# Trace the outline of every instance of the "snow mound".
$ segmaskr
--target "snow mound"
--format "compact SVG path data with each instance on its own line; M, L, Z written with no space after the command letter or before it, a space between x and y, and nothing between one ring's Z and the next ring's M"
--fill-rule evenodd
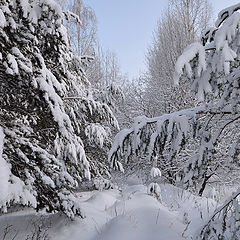
M196 196L187 191L178 188L167 184L160 184L162 198L162 202L147 194L147 187L143 185L137 185L127 186L122 190L111 189L100 192L96 191L88 192L82 192L77 194L81 208L85 215L85 218L76 218L75 221L71 221L64 216L57 214L38 214L28 211L0 216L0 240L7 225L12 225L16 231L21 230L16 239L23 239L33 231L39 222L42 227L51 225L47 232L50 239L67 240L65 239L78 240L155 240L171 240L194 239L200 229L210 217L217 206L216 202L212 199ZM27 222L30 222L30 226L26 227ZM12 239L13 235L9 235L10 239Z
M92 205L91 206L99 210L105 210L112 206L117 200L116 197L115 197L108 193L104 192L96 192L95 194L91 196L88 200L84 201L87 203Z

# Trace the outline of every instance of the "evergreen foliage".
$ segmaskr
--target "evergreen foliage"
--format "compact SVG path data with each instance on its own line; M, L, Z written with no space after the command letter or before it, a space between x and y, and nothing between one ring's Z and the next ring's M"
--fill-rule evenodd
M0 132L0 169L5 173L0 178L0 186L4 185L3 190L0 190L0 209L6 213L8 207L19 204L32 206L37 209L46 208L47 211L61 211L72 218L77 214L81 215L80 208L74 195L73 191L79 183L85 179L90 179L92 175L103 174L108 171L104 159L106 152L105 144L109 142L109 128L105 127L107 123L117 128L118 124L109 106L95 98L90 84L85 76L83 65L86 61L86 57L76 57L70 47L66 28L64 26L64 19L65 15L58 4L53 0L1 0L0 5Z

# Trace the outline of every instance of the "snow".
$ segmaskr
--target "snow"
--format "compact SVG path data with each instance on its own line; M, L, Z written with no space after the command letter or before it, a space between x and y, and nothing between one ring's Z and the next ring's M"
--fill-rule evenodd
M3 202L8 194L8 184L10 172L9 167L6 162L3 158L2 156L3 150L4 139L4 135L1 126L0 129L0 187L0 203Z
M30 9L29 2L28 0L20 0L20 5L22 9L23 13L23 17L26 18L28 17L29 9Z
M196 234L213 213L217 206L217 204L214 200L203 197L202 198L195 196L188 192L168 184L160 184L162 201L161 202L152 196L148 195L146 186L142 185L136 185L126 186L122 189L115 189L100 191L82 192L78 194L78 202L85 216L83 219L77 217L74 222L59 214L48 214L41 212L37 214L28 209L0 216L0 237L2 237L6 226L12 225L12 229L5 240L12 239L13 234L18 231L17 239L25 239L26 235L30 235L36 230L34 223L41 227L48 226L51 222L51 226L47 230L48 236L52 239L67 240L65 239L78 240L110 240L120 240L124 239L129 240L167 240L195 239Z
M186 48L182 54L178 59L176 63L174 76L173 76L175 84L178 84L180 78L183 74L184 69L188 77L193 79L192 88L196 93L197 97L200 102L204 101L207 94L212 92L217 87L213 85L216 81L211 81L214 79L213 74L217 76L218 82L221 83L221 80L218 75L222 75L222 71L226 75L230 74L231 68L231 62L234 62L237 58L236 45L235 41L240 27L240 13L235 10L239 10L240 5L238 4L226 9L219 13L219 18L216 24L218 28L211 29L205 32L205 35L208 39L206 46L204 46L198 42L190 45ZM207 54L204 52L208 52L211 51L211 54ZM216 51L212 52L213 49L216 49ZM194 72L192 68L196 69Z
M32 64L29 60L25 58L23 54L22 54L18 48L14 47L11 50L12 54L14 55L17 62L17 65L26 72L28 73L32 73Z
M240 9L240 4L238 4L240 3L236 4L227 8L226 8L219 12L217 22L216 20L215 26L218 27L220 26L224 19L230 16L236 11Z
M60 5L54 0L42 0L42 2L46 5L53 11L61 18L64 18L62 10Z
M65 44L68 44L69 40L68 39L68 35L67 30L62 24L58 29L59 32L62 37L63 40Z
M198 56L198 62L199 60L198 67L198 72L197 70L198 76L201 76L201 73L206 70L205 50L204 46L201 44L197 42L195 43L193 43L186 48L182 54L177 60L175 67L174 80L174 84L178 84L180 76L183 74L183 73L184 66L188 74L189 78L192 76L192 71L191 67L189 63L195 56Z
M131 129L124 129L117 133L114 139L114 141L108 154L108 160L111 164L111 167L116 168L117 168L122 172L124 172L124 170L121 163L119 161L115 161L116 157L113 157L114 153L115 155L119 148L122 153L124 150L124 142L125 138L126 138L133 132L133 128L129 128Z
M105 142L108 138L110 134L110 129L105 128L99 124L91 123L85 129L85 134L88 138L91 141L89 142L93 142L95 141L100 144L100 145L102 148Z
M235 60L234 59L238 56L237 55L229 46L227 41L225 39L224 44L222 50L222 60L224 68L224 72L227 76L230 72L230 62Z
M75 19L75 21L81 25L82 25L82 23L78 15L77 15L72 12L67 10L67 11L62 12L65 14L67 20L70 20L71 18Z
M153 167L150 172L150 176L153 178L157 177L161 177L161 172L159 168Z
M7 24L5 16L2 10L0 8L0 27L2 28L6 27Z
M123 129L116 135L110 150L109 153L108 159L114 169L118 169L117 165L119 165L119 160L129 157L128 155L133 154L138 151L142 148L146 148L145 142L141 140L145 132L144 132L150 124L157 130L150 135L146 135L145 137L149 142L148 149L149 159L151 159L156 146L155 142L160 139L164 145L164 136L167 135L168 137L167 141L171 141L173 151L178 151L181 149L181 145L190 130L196 116L199 113L207 112L207 105L197 107L183 110L172 113L163 115L158 117L150 118L144 116L140 116L136 118L132 127L128 129Z
M11 174L11 165L6 162L2 155L3 151L4 141L4 134L2 129L0 126L0 187L1 185L0 192L0 204L1 208L0 209L4 212L6 212L8 206L11 201L13 201L17 204L19 203L23 205L30 205L34 207L36 207L36 200L34 194L28 190L28 189L20 179Z
M235 37L237 32L236 30L240 25L240 13L236 12L234 12L229 18L225 20L223 24L218 30L216 33L214 41L215 41L216 46L216 50L218 51L222 48L224 47L225 41L226 39L229 44Z
M97 192L95 193L86 201L84 202L88 205L91 204L92 206L98 210L102 210L103 211L114 205L117 200L116 197L112 196L112 195L105 191L101 192Z
M8 67L6 71L10 74L13 75L15 75L19 73L18 65L16 60L14 56L12 54L8 54L7 57L7 61Z
M49 220L56 216L59 228L56 223L50 231L54 239L79 239L80 235L82 240L99 239L130 239L134 240L157 239L193 239L201 228L213 214L217 204L214 199L200 198L195 196L188 192L166 184L152 183L147 187L142 185L134 186L127 186L122 189L118 189L103 191L96 191L78 194L78 198L67 190L68 186L59 190L63 182L71 183L69 189L73 186L78 176L71 177L68 173L61 173L60 178L55 181L49 176L43 174L34 167L39 176L42 183L56 189L59 208L71 218L81 209L86 217L66 225L62 224L62 216L54 214L50 215L42 213L40 214ZM45 99L51 110L58 127L65 138L72 138L69 142L55 139L58 158L47 158L46 154L37 149L43 163L65 159L69 161L69 166L79 164L84 172L80 175L90 180L90 165L87 159L81 139L73 136L74 130L68 114L66 113L63 98L67 93L66 86L61 84L46 66L44 58L36 50L35 56L41 66L35 79L34 86L43 91ZM142 146L142 137L148 137L143 131L148 128L149 124L154 124L156 131L150 134L151 155L154 151L155 144L164 134L169 136L166 141L174 143L171 150L179 150L180 146L190 130L190 125L199 111L206 110L205 106L198 108L190 109L154 118L148 118L144 116L137 117L132 128L121 131L116 137L108 158L112 165L123 172L123 167L114 155L121 155L125 152L130 153L129 148L125 149L130 137L134 138L130 147L134 148L131 154L135 154ZM6 161L3 154L4 140L4 133L0 126L0 202L1 210L6 211L10 203L25 205L37 206L36 192L30 187L35 179L31 176L30 172L26 172L27 180L22 180L11 174L11 167L10 160ZM174 81L177 85L184 68L189 78L195 75L196 79L194 83L197 89L198 99L203 100L206 93L213 91L210 82L211 72L206 69L208 63L206 60L205 47L198 43L194 43L187 48L177 61ZM226 75L230 73L231 67L230 63L236 59L237 55L232 48L231 42L236 36L236 32L240 25L240 14L231 9L227 9L228 18L216 32L213 48L216 47L214 64ZM34 32L34 24L38 24L39 19L47 14L52 21L54 13L60 16L55 23L56 28L51 28L51 22L48 26L42 22L40 25L46 32L55 36L60 36L64 46L68 44L66 29L62 24L62 11L54 0L41 0L37 1L43 8L31 4L36 1L19 0L23 11L23 16L29 20L29 24L33 24L31 28ZM4 65L8 74L17 75L23 70L27 73L34 73L31 63L16 47L11 49L5 60ZM99 124L91 123L90 125L86 125L85 134L91 141L98 142L101 148L105 140L109 137L106 129ZM24 210L22 215L17 213L0 216L0 234L6 230L6 217L10 225L17 219L17 227L21 227L21 221L32 218L38 218L37 214ZM93 116L93 109L100 107L108 114L108 118L112 117L110 108L106 105L94 101L91 94L85 98L80 96L86 106L83 110L88 110ZM204 159L202 155L206 149L211 150L212 145L204 143L199 152L201 156L193 161L200 168ZM4 28L7 24L4 11L0 9L0 28ZM152 178L162 177L160 169L153 167L150 174ZM16 149L17 156L29 163L26 155L20 150ZM191 62L195 58L198 62L196 72L192 67ZM208 197L215 198L216 193L213 188ZM25 145L32 150L36 147L30 143ZM19 238L24 240L28 233L32 231L33 227L30 231L25 230L26 235ZM33 39L33 35L27 32L29 39ZM20 138L19 145L26 140ZM27 118L23 118L24 123L28 122ZM59 62L66 60L62 56ZM75 113L72 108L72 114L75 119ZM60 142L64 147L57 146ZM19 130L19 135L24 133ZM6 135L8 130L4 130ZM103 190L103 186L98 188Z
M147 192L148 194L153 196L160 201L161 201L161 189L159 185L157 184L159 183L150 183L148 187Z

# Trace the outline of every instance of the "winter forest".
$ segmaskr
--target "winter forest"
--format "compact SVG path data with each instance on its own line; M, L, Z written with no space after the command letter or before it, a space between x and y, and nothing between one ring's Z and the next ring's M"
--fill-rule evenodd
M208 0L168 0L165 10L161 11L143 60L147 70L132 79L122 71L117 54L112 50L106 50L99 40L97 15L88 0L0 0L0 240L182 240L240 240L240 3L225 8L215 17L213 4Z

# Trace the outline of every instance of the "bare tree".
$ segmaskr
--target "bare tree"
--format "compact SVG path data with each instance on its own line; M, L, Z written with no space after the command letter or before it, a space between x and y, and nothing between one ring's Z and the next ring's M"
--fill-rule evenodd
M87 55L94 55L95 49L97 45L97 19L94 11L91 7L86 5L82 0L58 0L58 2L62 7L65 11L69 11L75 14L79 18L81 23L77 22L75 18L70 18L66 23L66 25L72 47L75 51L78 56Z
M192 42L196 40L196 36L197 36L202 33L202 31L206 29L209 25L209 23L211 19L212 11L212 7L208 0L169 0L170 4L169 7L172 12L182 24L184 32L181 34L183 34Z
M73 7L73 9L72 9L77 15L78 17L79 15L80 19L82 19L84 18L82 17L87 15L82 14L82 1L80 0L74 0ZM79 23L77 26L77 42L78 52L78 56L82 55L81 54L81 28Z
M206 29L210 20L211 7L207 0L170 0L169 6L166 12L164 12L157 25L157 27L153 34L153 40L152 44L149 48L146 57L147 65L148 69L146 81L146 88L145 92L147 93L145 97L146 101L151 101L152 109L152 115L157 115L177 110L188 107L192 104L193 100L189 90L185 87L186 83L181 83L181 87L177 89L172 86L172 79L175 65L177 58L183 51L186 46L199 38L201 32Z

